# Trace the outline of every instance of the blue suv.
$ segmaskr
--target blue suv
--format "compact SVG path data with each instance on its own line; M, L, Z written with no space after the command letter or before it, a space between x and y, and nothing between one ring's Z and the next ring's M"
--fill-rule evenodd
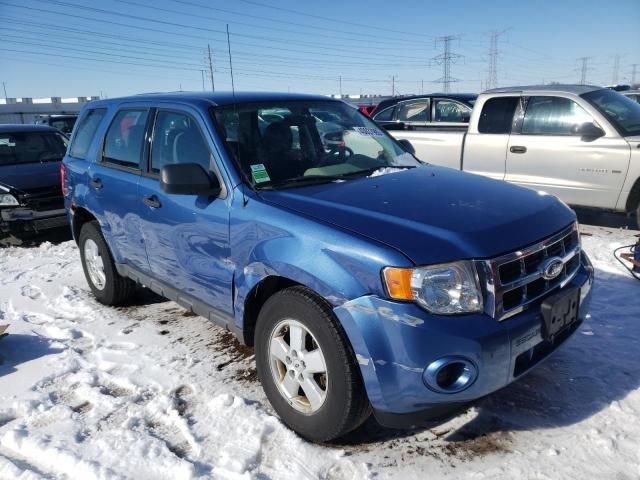
M381 424L394 427L410 427L493 392L522 376L575 332L585 317L594 271L581 247L575 214L555 197L509 184L419 162L412 154L411 144L397 142L362 113L342 102L319 96L257 93L179 94L146 95L92 102L83 109L62 167L65 204L88 283L97 300L107 305L122 305L141 284L233 332L245 344L255 347L258 373L268 399L284 422L305 438L318 442L334 439L358 427L372 412Z

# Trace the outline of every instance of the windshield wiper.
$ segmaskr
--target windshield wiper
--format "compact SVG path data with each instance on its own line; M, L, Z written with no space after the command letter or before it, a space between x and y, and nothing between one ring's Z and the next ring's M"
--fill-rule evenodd
M317 184L328 183L342 179L338 176L312 175L300 176L282 180L271 182L267 185L256 185L256 188L263 190L270 190L277 187L298 186L302 184Z
M379 166L347 173L339 175L337 178L341 179L348 178L356 176L368 176L379 170L387 168L402 169L406 169L415 168L415 166L397 166L388 165L384 166Z

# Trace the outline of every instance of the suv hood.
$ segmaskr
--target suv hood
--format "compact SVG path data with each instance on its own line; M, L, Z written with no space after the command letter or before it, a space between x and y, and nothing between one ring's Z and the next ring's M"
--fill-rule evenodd
M445 168L430 165L390 174L335 183L273 191L262 191L258 194L263 200L384 243L400 251L416 264L425 265L465 259L489 258L518 249L559 231L575 220L575 215L568 207L553 196L494 180Z

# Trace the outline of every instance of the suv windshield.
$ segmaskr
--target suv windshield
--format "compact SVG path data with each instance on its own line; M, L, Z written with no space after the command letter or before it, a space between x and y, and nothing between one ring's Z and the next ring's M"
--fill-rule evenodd
M640 104L625 96L619 93L609 89L601 89L581 95L604 115L614 126L622 136L627 136L640 135Z
M6 132L0 134L0 166L53 161L60 161L64 156L66 151L68 140L62 135L55 132Z
M373 122L353 108L341 102L294 102L271 102L223 107L214 109L215 122L230 154L252 184L260 188L275 188L308 183L320 183L364 176L384 167L409 168L417 166L421 163L404 150Z

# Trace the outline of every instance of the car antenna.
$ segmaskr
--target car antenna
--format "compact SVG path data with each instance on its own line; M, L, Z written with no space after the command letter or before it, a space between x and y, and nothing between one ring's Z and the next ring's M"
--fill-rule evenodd
M232 57L230 43L229 25L226 23L226 28L228 51L232 91L232 95L234 103L234 109L239 121L239 114L237 110L237 104L235 94L234 78L233 74ZM248 198L245 193L244 185L242 189L243 195L243 208L248 204ZM242 166L242 162L240 156L240 146L238 141L237 150L238 163ZM240 129L238 125L238 133L240 133ZM242 171L242 167L240 170Z

